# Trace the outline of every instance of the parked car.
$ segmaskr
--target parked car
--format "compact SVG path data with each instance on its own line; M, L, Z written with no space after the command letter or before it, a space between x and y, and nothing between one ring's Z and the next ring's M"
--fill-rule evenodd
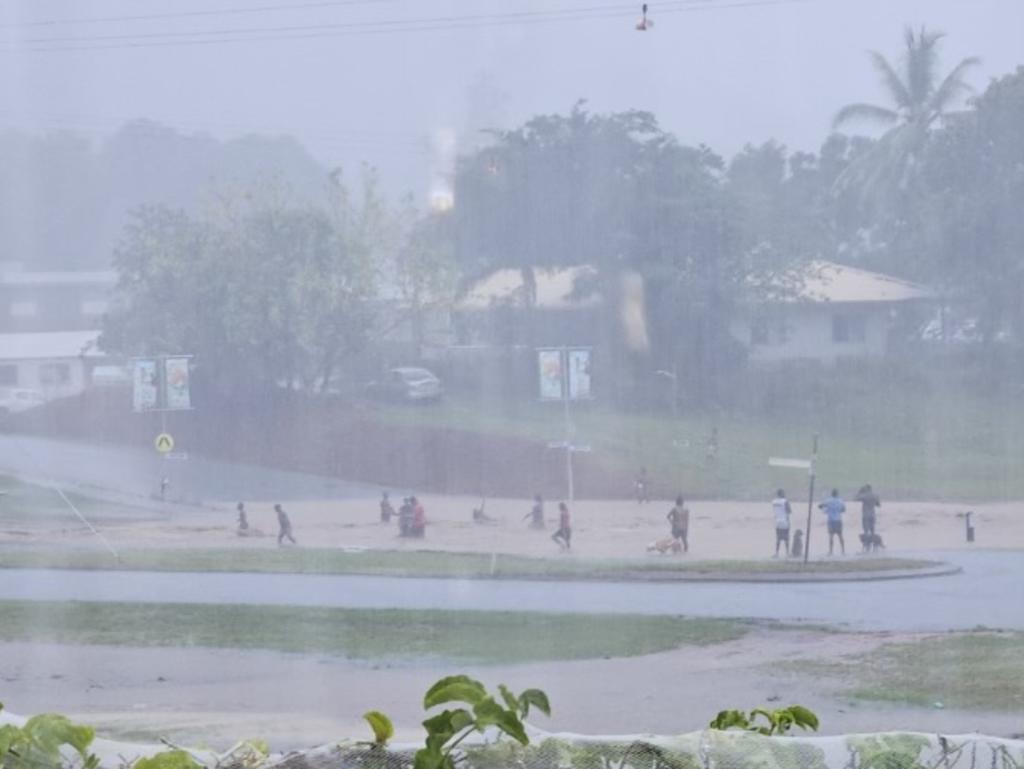
M437 400L442 396L443 390L440 379L427 369L418 367L399 367L388 370L381 380L372 382L367 385L368 394L378 398L411 402L419 402Z
M21 388L0 388L0 419L8 415L23 412L46 403L46 397L39 391Z

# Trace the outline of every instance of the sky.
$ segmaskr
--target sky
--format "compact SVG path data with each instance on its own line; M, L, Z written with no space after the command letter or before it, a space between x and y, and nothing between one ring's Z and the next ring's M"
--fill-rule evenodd
M295 135L325 165L351 168L365 162L378 167L388 188L426 194L447 174L454 154L481 141L481 127L509 128L539 113L566 112L581 98L596 112L648 109L684 143L702 143L727 156L749 144L775 139L794 149L815 150L829 131L831 116L846 102L879 100L880 88L866 56L869 49L897 58L906 23L947 32L941 52L944 71L965 56L980 55L983 64L969 78L978 87L1024 63L1024 2L1020 0L668 0L650 2L651 30L636 31L641 4L606 0L58 0L0 1L0 125L43 131L73 129L101 137L129 119L150 118L189 132L205 132L224 138L252 132Z

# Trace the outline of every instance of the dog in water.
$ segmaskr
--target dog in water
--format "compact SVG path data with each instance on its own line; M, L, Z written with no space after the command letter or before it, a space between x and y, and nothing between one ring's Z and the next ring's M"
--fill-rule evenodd
M869 534L863 533L859 535L859 537L863 547L863 552L867 553L871 552L875 552L881 549L885 549L884 543L881 535L874 533Z
M647 552L657 552L663 555L669 552L678 554L682 552L682 546L678 539L670 537L652 542L647 547Z

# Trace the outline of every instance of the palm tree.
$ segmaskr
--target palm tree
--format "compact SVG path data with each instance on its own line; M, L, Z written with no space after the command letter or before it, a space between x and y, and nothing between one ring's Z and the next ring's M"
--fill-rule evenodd
M881 77L892 106L858 103L844 106L833 119L833 129L837 130L855 121L870 122L888 129L871 152L849 167L837 182L843 187L853 183L864 191L878 192L879 183L885 181L895 182L895 188L906 190L911 171L933 125L947 115L960 99L972 90L964 78L967 71L980 63L976 57L964 58L940 82L938 70L938 45L945 33L929 31L922 27L918 33L908 26L904 31L905 51L898 68L879 52L870 52L871 61Z
M905 49L901 72L880 53L870 52L872 63L880 75L893 105L889 107L861 103L844 106L833 119L833 128L838 129L855 120L862 120L890 127L915 126L926 130L946 114L961 96L972 90L964 80L965 72L980 63L976 57L964 58L939 84L937 71L938 59L937 45L945 35L940 32L929 32L923 26L918 34L909 26L904 30Z

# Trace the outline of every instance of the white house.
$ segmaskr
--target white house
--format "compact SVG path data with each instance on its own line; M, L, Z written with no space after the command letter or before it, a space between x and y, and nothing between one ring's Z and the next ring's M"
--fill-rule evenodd
M781 290L774 299L748 307L744 313L730 322L730 334L748 347L751 363L766 364L805 360L831 364L842 358L883 356L888 349L891 332L901 313L935 297L926 287L887 275L819 260L810 264L797 275L790 276L790 290Z
M12 388L32 390L42 394L47 400L74 395L82 391L87 385L92 364L103 359L96 346L100 331L58 331L52 332L0 333L0 388Z

